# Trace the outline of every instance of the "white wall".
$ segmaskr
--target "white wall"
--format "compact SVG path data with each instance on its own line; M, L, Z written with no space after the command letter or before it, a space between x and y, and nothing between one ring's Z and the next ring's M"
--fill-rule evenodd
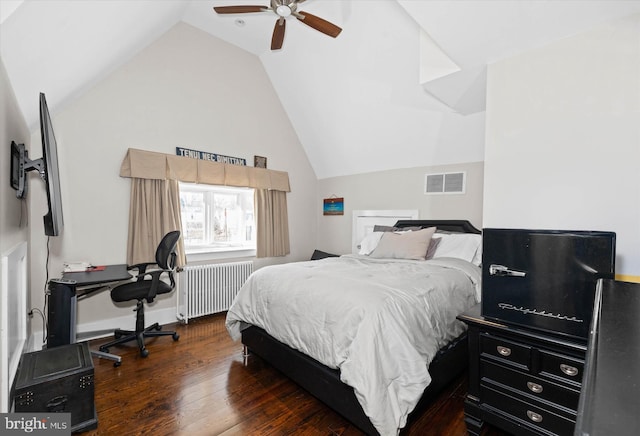
M640 16L636 16L568 38L491 65L488 70L487 114L483 225L487 227L504 227L611 230L617 233L617 274L640 276L640 164Z
M288 172L292 191L288 196L291 254L285 258L275 258L257 261L257 266L307 258L313 250L316 231L314 214L316 178L258 57L181 22L100 83L66 107L51 111L58 145L65 226L62 236L51 238L50 277L60 276L63 261L86 260L98 265L126 262L130 180L118 176L121 163L129 147L174 154L177 146L245 158L252 164L254 155L267 156L269 168ZM91 330L109 320L111 327L133 327L134 316L129 307L117 307L111 302L108 291L79 302L79 330ZM42 188L31 196L32 248L40 255L33 263L33 304L42 305L42 291L45 281L45 240L41 217L46 210L46 198ZM148 323L174 312L175 293L157 300L146 313ZM34 132L33 143L39 145L38 132Z
M10 255L14 249L28 240L27 202L16 198L15 193L9 184L11 161L10 157L11 141L29 146L30 135L25 121L19 109L1 57L0 59L0 258L4 263L4 257ZM26 312L18 314L18 310L25 311L25 306L30 307L29 295L25 295L23 287L28 280L23 274L23 270L16 270L15 265L0 268L0 372L0 413L9 412L8 393L17 363L16 359L23 350L24 340L29 334L28 325L25 331L24 319L28 316ZM16 276L21 279L16 281Z
M418 210L420 219L466 219L477 227L482 229L483 162L463 164L409 168L322 179L318 183L318 196L315 206L318 217L318 249L332 253L343 254L351 252L352 215L353 210L377 209L382 210L398 209ZM466 171L466 194L436 195L424 195L424 174ZM344 197L344 216L326 216L322 214L323 198Z
M19 109L5 69L4 64L0 57L0 120L3 120L0 124L0 192L0 254L13 247L22 241L26 241L28 236L27 229L27 213L26 204L16 198L15 192L9 184L10 176L10 149L11 141L18 143L23 143L30 149L30 134L25 121ZM38 99L36 94L33 99Z

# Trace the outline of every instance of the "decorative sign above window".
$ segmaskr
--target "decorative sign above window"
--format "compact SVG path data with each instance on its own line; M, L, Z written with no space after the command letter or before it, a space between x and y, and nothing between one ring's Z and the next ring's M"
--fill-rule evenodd
M190 158L210 161L231 164L237 165L246 166L246 159L234 157L227 156L214 153L207 152L189 149L180 147L176 147L176 155Z

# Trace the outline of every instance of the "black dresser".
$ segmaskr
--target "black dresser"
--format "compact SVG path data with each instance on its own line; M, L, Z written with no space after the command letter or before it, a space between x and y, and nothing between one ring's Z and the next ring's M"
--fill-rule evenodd
M603 279L598 285L594 315L589 341L582 392L580 400L575 436L634 436L640 434L640 283L633 283Z
M553 335L538 331L495 322L481 316L481 306L477 305L470 311L457 317L468 325L469 357L469 384L465 407L465 420L469 435L480 435L485 422L516 435L573 435L575 427L588 342Z

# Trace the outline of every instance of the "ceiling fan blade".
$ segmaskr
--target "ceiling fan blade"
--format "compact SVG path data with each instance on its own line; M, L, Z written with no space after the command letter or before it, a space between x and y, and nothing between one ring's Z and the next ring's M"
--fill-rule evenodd
M278 50L282 48L283 43L285 34L286 22L285 18L281 18L276 21L272 37L271 50Z
M334 38L338 36L342 30L341 28L321 18L311 14L303 11L298 11L300 12L295 13L296 18L305 24L325 34Z
M268 8L264 6L250 5L245 5L241 6L224 6L214 7L215 12L219 14L228 14L247 13L260 12L268 10Z

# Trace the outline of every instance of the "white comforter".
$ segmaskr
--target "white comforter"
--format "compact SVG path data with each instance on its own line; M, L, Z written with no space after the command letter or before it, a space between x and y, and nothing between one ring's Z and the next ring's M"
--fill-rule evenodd
M407 416L413 409L431 380L427 366L440 348L463 332L465 325L455 318L480 300L480 269L469 262L451 258L440 258L427 261L372 259L362 256L349 255L336 258L272 266L257 270L241 289L227 315L226 326L233 340L239 339L245 323L261 327L278 340L312 357L327 366L340 369L341 381L353 387L364 411L381 435L396 435L406 423Z

